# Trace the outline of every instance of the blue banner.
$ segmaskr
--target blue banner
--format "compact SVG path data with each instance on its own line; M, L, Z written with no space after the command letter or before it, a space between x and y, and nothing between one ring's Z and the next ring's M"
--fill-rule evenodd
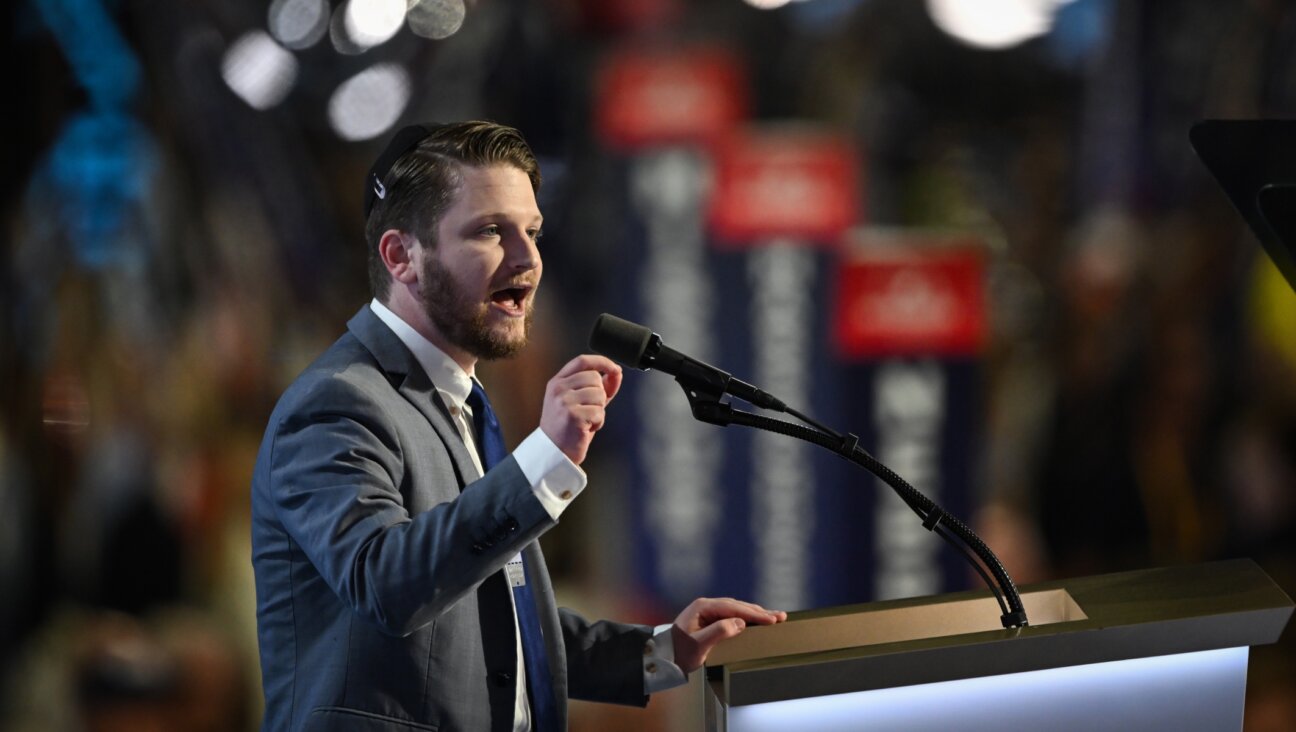
M856 433L869 451L950 512L965 519L971 510L980 371L974 358L894 359L846 362L836 356L831 331L836 253L792 239L771 239L740 248L717 249L707 238L704 211L711 163L705 154L689 148L665 148L626 159L623 198L630 222L617 279L622 298L612 311L653 328L671 346L757 385L810 416L841 431ZM630 453L629 500L636 573L642 593L670 609L702 595L739 597L790 610L971 588L970 569L874 476L827 450L790 438L735 426L724 428L695 421L682 388L669 375L628 373L614 430Z

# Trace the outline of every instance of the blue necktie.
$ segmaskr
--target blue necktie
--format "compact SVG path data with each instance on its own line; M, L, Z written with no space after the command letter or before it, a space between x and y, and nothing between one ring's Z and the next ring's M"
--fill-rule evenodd
M558 717L546 651L536 606L529 582L512 583L523 652L534 732L558 732ZM466 402L472 410L478 447L484 470L488 471L504 459L507 455L500 426L481 385L473 379L473 389ZM526 577L525 562L521 576Z

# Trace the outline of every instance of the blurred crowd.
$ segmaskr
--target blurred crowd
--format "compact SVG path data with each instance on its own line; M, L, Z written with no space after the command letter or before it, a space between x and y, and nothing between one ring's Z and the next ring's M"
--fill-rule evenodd
M707 39L735 49L750 67L754 119L815 121L844 132L860 146L868 223L974 230L991 242L981 503L973 521L1019 582L1251 556L1289 592L1296 590L1296 297L1192 151L1186 133L1196 119L1278 117L1296 114L1296 2L1077 0L1062 7L1055 32L1010 49L987 51L957 43L931 24L923 3L906 0L810 0L767 11L738 0L475 0L459 33L440 42L400 36L379 50L409 67L416 84L402 121L486 117L520 127L545 164L546 280L534 348L521 363L494 365L500 412L514 442L535 423L537 384L579 347L610 286L619 216L606 190L607 158L591 125L589 86L601 54L625 44ZM266 418L283 386L341 332L346 318L367 298L360 216L361 179L380 141L341 142L324 121L321 87L344 65L317 49L301 54L300 93L272 110L253 110L224 86L219 73L222 49L245 28L265 22L266 2L205 0L25 0L10 8L13 35L4 52L17 98L8 105L0 292L0 730L253 730L260 702L248 536L248 479ZM606 509L578 508L552 540L556 580L591 611L625 615L629 601L604 589L624 585L579 547L608 528ZM1286 642L1252 655L1247 728L1296 729L1296 647ZM642 713L579 709L576 728L673 729L700 702L683 691ZM620 445L600 444L591 472L615 480ZM84 27L102 16L117 33L106 41Z

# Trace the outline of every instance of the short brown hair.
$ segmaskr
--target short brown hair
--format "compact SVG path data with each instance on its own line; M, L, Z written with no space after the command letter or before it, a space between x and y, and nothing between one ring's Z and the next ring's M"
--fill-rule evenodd
M384 196L375 200L365 222L365 236L368 248L368 273L373 296L384 303L389 296L391 279L379 251L379 243L386 230L394 229L414 234L424 246L435 246L435 228L461 186L460 167L465 165L477 167L505 163L526 172L536 193L541 185L541 175L536 157L519 131L514 128L487 121L468 121L426 126L427 135L394 162L389 171L379 174Z

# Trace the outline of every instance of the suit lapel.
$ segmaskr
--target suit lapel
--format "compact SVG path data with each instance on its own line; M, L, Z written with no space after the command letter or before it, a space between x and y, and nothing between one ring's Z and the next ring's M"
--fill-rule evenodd
M388 376L400 394L426 418L443 442L455 466L461 489L469 483L477 479L477 470L444 402L440 398L426 373L411 353L390 328L375 315L368 305L364 305L348 323L348 329L374 357L380 367Z

